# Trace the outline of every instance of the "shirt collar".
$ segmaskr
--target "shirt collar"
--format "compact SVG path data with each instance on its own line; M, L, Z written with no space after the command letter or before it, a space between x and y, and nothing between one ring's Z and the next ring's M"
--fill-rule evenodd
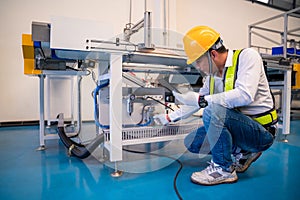
M229 67L232 66L233 62L233 50L228 50L227 59L226 57L225 67Z

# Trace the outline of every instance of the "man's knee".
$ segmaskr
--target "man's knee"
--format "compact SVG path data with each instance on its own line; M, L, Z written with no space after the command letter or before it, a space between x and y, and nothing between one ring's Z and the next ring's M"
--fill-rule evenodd
M193 153L199 153L202 146L203 145L206 134L205 129L204 127L201 127L195 131L192 132L186 136L184 140L184 144L188 150L189 151Z

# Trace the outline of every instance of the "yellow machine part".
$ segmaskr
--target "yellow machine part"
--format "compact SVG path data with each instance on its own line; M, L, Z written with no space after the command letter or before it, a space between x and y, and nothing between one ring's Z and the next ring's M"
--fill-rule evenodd
M34 67L34 47L32 39L31 34L22 34L22 47L24 62L24 74L29 75L37 75L42 73L42 71L40 70L36 70Z
M300 89L300 63L295 63L297 64L293 64L293 71L297 72L296 73L295 78L295 86L292 87L292 89Z

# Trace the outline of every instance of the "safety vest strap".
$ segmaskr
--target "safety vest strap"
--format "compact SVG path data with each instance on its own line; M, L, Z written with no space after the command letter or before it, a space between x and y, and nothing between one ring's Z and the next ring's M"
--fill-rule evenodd
M278 119L277 113L275 109L272 109L272 110L265 113L261 114L257 116L253 116L252 118L259 123L264 126L265 126L277 123Z
M214 94L215 90L214 92L215 88L215 80L214 76L211 76L209 77L210 81L209 79L209 84L210 92L209 90L210 95Z
M236 78L238 63L239 54L240 54L242 50L235 50L233 56L233 65L227 68L225 76L224 85L224 91L228 91L233 89L234 87L235 82Z

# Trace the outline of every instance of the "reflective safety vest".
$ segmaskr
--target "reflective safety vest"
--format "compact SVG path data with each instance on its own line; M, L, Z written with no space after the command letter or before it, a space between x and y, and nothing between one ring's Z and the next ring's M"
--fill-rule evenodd
M235 82L237 78L238 65L239 61L239 56L243 49L239 50L235 50L233 56L233 65L225 68L224 81L224 90L225 92L234 89L235 85ZM259 114L250 116L251 118L259 123L264 126L266 126L274 124L278 121L277 113L275 107L274 97L273 96L271 92L271 94L273 99L273 103L274 105L272 109L266 112ZM214 77L210 75L210 82L209 80L210 86L210 94L214 94L214 86L215 88L214 81Z

